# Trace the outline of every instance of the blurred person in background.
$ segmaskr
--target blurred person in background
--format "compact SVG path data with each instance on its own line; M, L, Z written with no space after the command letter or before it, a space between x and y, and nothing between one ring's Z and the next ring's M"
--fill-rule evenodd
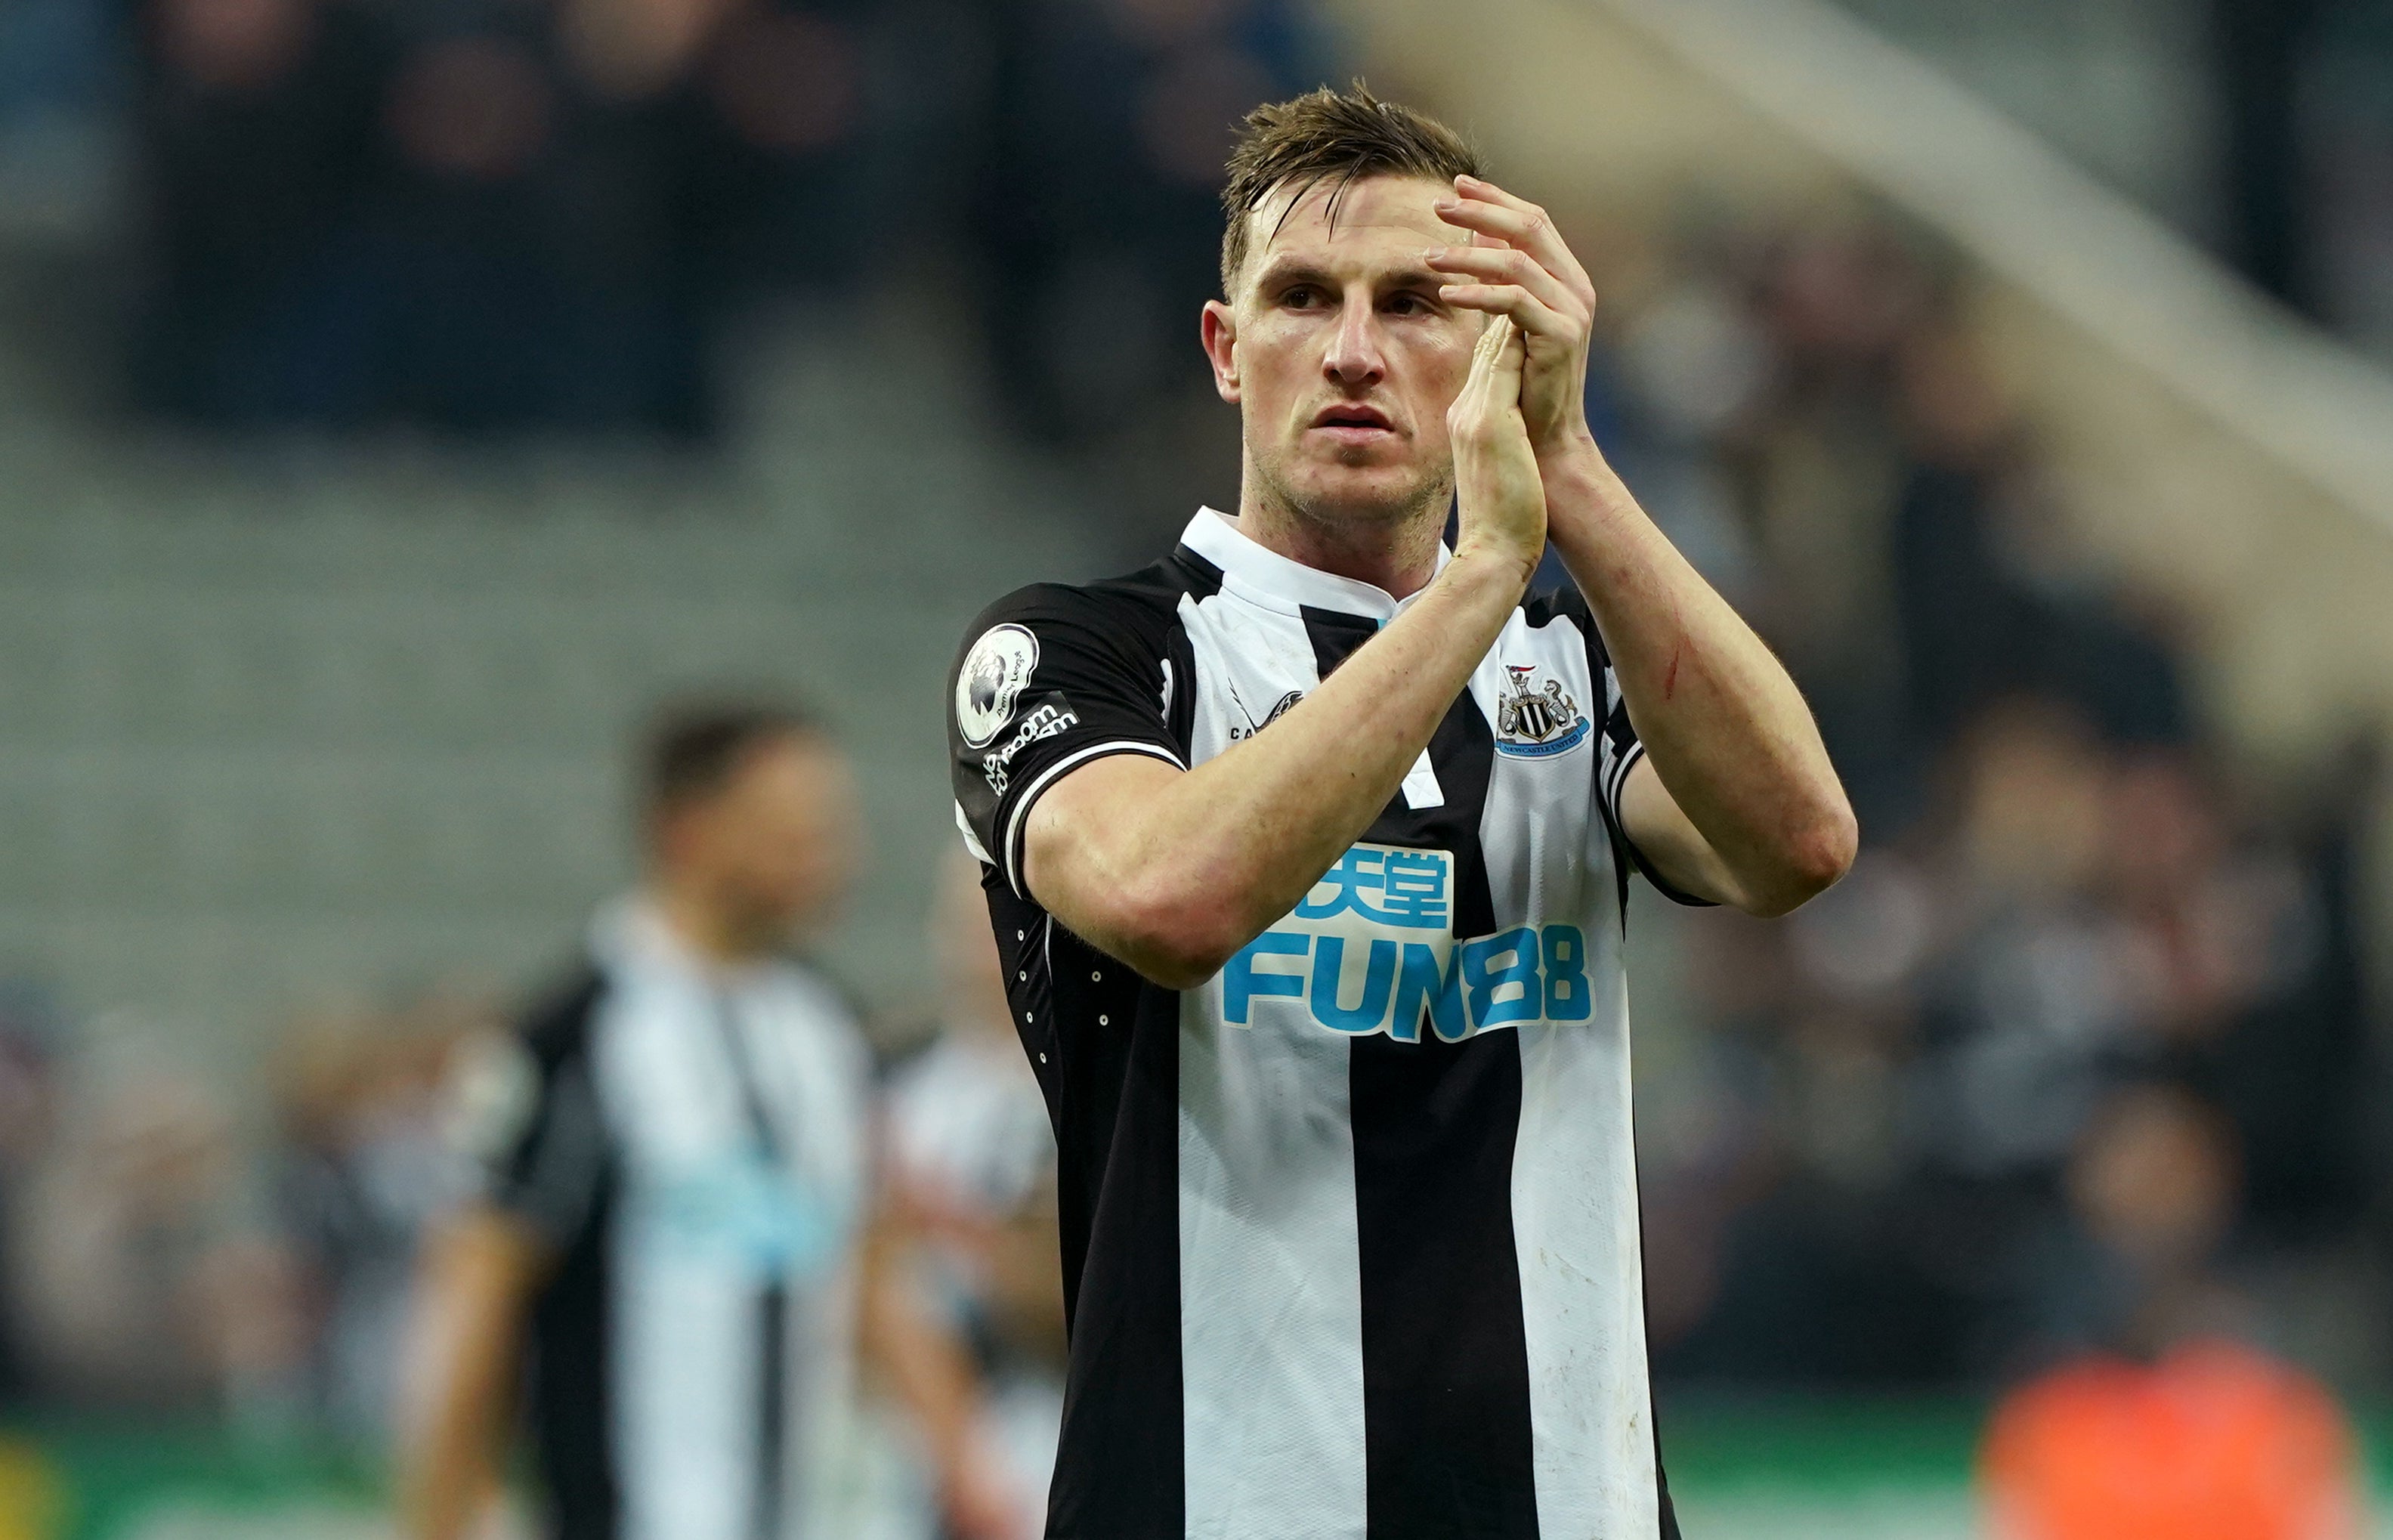
M402 1010L306 1022L284 1046L276 1077L281 1145L275 1161L275 1193L293 1249L307 1276L316 1325L305 1394L320 1425L351 1438L379 1442L388 1438L416 1256L430 1227L462 1199L459 1164L448 1142L449 1070L460 1047L488 1036L488 1014L475 1003L437 998Z
M335 0L146 0L134 13L134 123L144 150L139 192L146 238L143 311L134 328L133 386L145 406L205 420L240 424L289 415L319 420L353 410L354 377L366 367L355 320L329 302L328 273L363 208L377 150L376 97L390 59L370 7Z
M1054 441L1086 440L1154 418L1174 397L1197 402L1203 375L1184 354L1184 317L1211 295L1217 278L1209 254L1220 221L1216 183L1238 118L1258 100L1273 99L1324 78L1329 54L1304 7L1283 0L1002 0L991 115L972 203L989 342L1009 385L1002 403L1023 428Z
M2088 1122L2061 1180L2067 1227L2040 1260L2036 1336L2041 1357L2048 1361L2096 1351L2120 1351L2150 1361L2195 1338L2252 1334L2250 1310L2223 1268L2241 1195L2241 1161L2230 1126L2216 1108L2166 1080L2128 1084L2110 1096Z
M288 1432L299 1409L295 1392L308 1338L304 1284L290 1254L266 1224L222 1099L206 1085L151 1067L110 1070L87 1059L62 1103L57 1135L44 1147L28 1177L10 1261L35 1384L60 1403L107 1411L165 1414L221 1411L243 1432Z
M1015 1036L974 861L959 850L945 863L930 937L943 988L938 1031L931 1045L898 1069L889 1086L887 1125L892 1179L935 1298L976 1351L988 1392L987 1426L1011 1481L1027 1495L1015 1533L1026 1540L1040 1532L1044 1513L1035 1500L1053 1470L1062 1406L1065 1346L1056 1201L1056 1152L1046 1103Z
M142 0L135 33L143 215L150 240L131 368L136 395L153 411L243 429L292 423L347 430L399 422L464 433L640 429L685 438L710 432L719 411L706 354L708 326L746 280L794 278L795 212L810 198L843 192L864 128L861 33L876 13L859 0L567 0L533 7L483 0L425 8L348 0Z
M2181 1089L2150 1084L2120 1091L2091 1122L2066 1181L2073 1245L2048 1259L2043 1299L2046 1338L2079 1351L2012 1391L1996 1410L1982 1452L1981 1472L1996 1540L2358 1540L2363 1532L2357 1444L2345 1416L2326 1388L2248 1343L2250 1310L2218 1272L2218 1252L2233 1223L2239 1165L2226 1119Z
M28 1400L38 1385L30 1335L16 1281L22 1276L28 1187L54 1137L59 1090L56 1069L55 1032L44 995L25 988L0 986L0 1409L13 1408Z
M472 1064L462 1084L457 1136L484 1159L487 1186L427 1248L403 1460L408 1533L424 1540L471 1535L495 1494L520 1370L525 1371L549 1533L562 1540L840 1540L853 1362L860 1346L915 1415L956 1532L981 1540L1005 1535L1012 1506L978 1448L973 1374L960 1346L920 1309L875 1225L867 1048L842 997L787 951L847 883L857 816L849 764L826 734L800 714L764 707L677 713L649 745L645 778L646 883L600 917L576 974Z

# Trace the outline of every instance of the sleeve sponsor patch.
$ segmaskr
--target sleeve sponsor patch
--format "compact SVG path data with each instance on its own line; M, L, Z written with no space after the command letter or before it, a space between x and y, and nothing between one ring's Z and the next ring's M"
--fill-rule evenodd
M1066 732L1079 724L1079 714L1066 706L1051 700L1037 707L1027 716L1006 743L983 756L983 773L992 791L1001 796L1009 788L1013 760L1028 745Z

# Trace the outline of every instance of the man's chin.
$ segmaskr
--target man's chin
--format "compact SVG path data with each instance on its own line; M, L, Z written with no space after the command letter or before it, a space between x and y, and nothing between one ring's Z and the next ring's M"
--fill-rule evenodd
M1437 489L1410 466L1331 464L1313 466L1289 489L1292 502L1317 517L1349 520L1389 520L1411 515L1431 500Z

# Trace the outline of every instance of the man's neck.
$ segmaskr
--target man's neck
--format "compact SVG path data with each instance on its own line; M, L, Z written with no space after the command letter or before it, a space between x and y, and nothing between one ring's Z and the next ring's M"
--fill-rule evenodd
M689 887L659 881L652 884L651 896L657 914L672 935L710 968L735 967L756 960L764 954L740 927L727 919L705 895Z
M1390 519L1342 523L1309 516L1260 491L1251 474L1242 485L1238 518L1240 531L1260 545L1307 567L1379 588L1400 600L1424 588L1435 574L1443 528L1439 503L1428 504L1415 513Z

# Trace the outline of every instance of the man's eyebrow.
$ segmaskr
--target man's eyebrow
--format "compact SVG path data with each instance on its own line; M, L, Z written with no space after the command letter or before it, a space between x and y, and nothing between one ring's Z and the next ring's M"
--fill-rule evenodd
M1389 289L1425 289L1433 294L1445 284L1458 281L1454 276L1440 273L1424 266L1414 266L1402 268L1385 275L1382 287Z
M1331 287L1333 281L1324 268L1302 258L1284 254L1269 258L1256 279L1257 287L1274 287L1299 281Z
M1336 288L1340 281L1320 266L1302 257L1281 255L1269 258L1254 281L1258 289L1269 289L1302 283ZM1456 281L1424 266L1408 265L1377 276L1375 287L1382 291L1419 289L1433 293L1443 285Z

